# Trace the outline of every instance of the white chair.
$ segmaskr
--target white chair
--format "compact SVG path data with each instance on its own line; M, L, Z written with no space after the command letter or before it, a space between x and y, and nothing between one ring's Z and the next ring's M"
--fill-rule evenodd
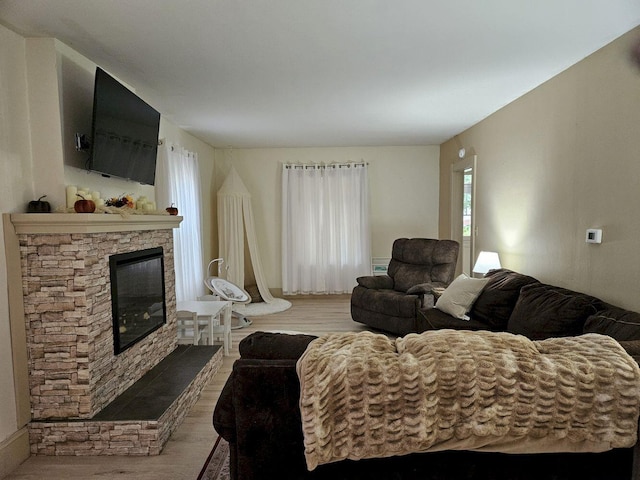
M209 326L210 321L207 316L198 316L198 322L205 322L208 327L204 334L208 341L207 344L212 344L215 339L222 342L225 356L228 356L231 343L231 319L232 313L230 301L228 304L220 313L217 317L217 322L213 322L213 327ZM221 301L220 297L216 295L206 295L198 297L198 301ZM209 331L211 334L213 338L209 339Z
M202 339L206 337L208 325L199 321L197 313L195 312L183 310L177 310L177 326L178 344L189 344L198 345Z

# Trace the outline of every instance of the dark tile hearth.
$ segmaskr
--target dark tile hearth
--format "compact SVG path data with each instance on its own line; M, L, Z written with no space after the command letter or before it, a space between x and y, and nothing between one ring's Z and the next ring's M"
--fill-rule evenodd
M91 419L95 421L153 420L159 419L162 415L188 386L221 347L219 345L207 346L179 345L176 349Z

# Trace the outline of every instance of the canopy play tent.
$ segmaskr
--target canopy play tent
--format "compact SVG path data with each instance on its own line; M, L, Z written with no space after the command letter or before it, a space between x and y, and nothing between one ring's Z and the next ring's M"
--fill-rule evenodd
M258 290L265 303L273 303L276 299L271 295L265 279L259 254L253 214L251 204L251 196L236 170L232 167L222 186L217 193L218 230L219 254L226 261L226 279L240 287L244 287L245 255L244 240L246 236L250 258Z

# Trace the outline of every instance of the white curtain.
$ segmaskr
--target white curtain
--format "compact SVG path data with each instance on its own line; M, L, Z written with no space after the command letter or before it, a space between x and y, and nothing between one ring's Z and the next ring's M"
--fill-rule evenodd
M173 230L174 248L176 301L193 300L204 294L204 278L202 252L202 225L200 204L202 200L199 178L199 171L197 154L176 145L164 144L160 149L156 174L156 201L160 209L174 204L183 218L179 228Z
M282 249L283 265L282 278L284 294L350 293L355 285L357 276L370 275L370 237L368 181L368 169L365 163L350 163L337 165L283 165L282 176Z

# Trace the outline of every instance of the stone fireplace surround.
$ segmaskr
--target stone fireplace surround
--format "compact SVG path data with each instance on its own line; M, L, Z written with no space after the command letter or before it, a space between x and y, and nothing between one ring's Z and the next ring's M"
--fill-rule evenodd
M177 345L175 284L172 229L178 227L181 217L159 216L131 216L84 214L15 214L10 216L19 241L27 343L31 418L29 433L32 454L71 455L141 455L158 454L170 435L195 401L206 381L217 371L222 360L220 350L215 354L185 395L175 402L175 408L158 421L95 422L91 419L173 351ZM109 274L109 256L159 246L164 250L167 323L138 343L118 355L114 355Z

